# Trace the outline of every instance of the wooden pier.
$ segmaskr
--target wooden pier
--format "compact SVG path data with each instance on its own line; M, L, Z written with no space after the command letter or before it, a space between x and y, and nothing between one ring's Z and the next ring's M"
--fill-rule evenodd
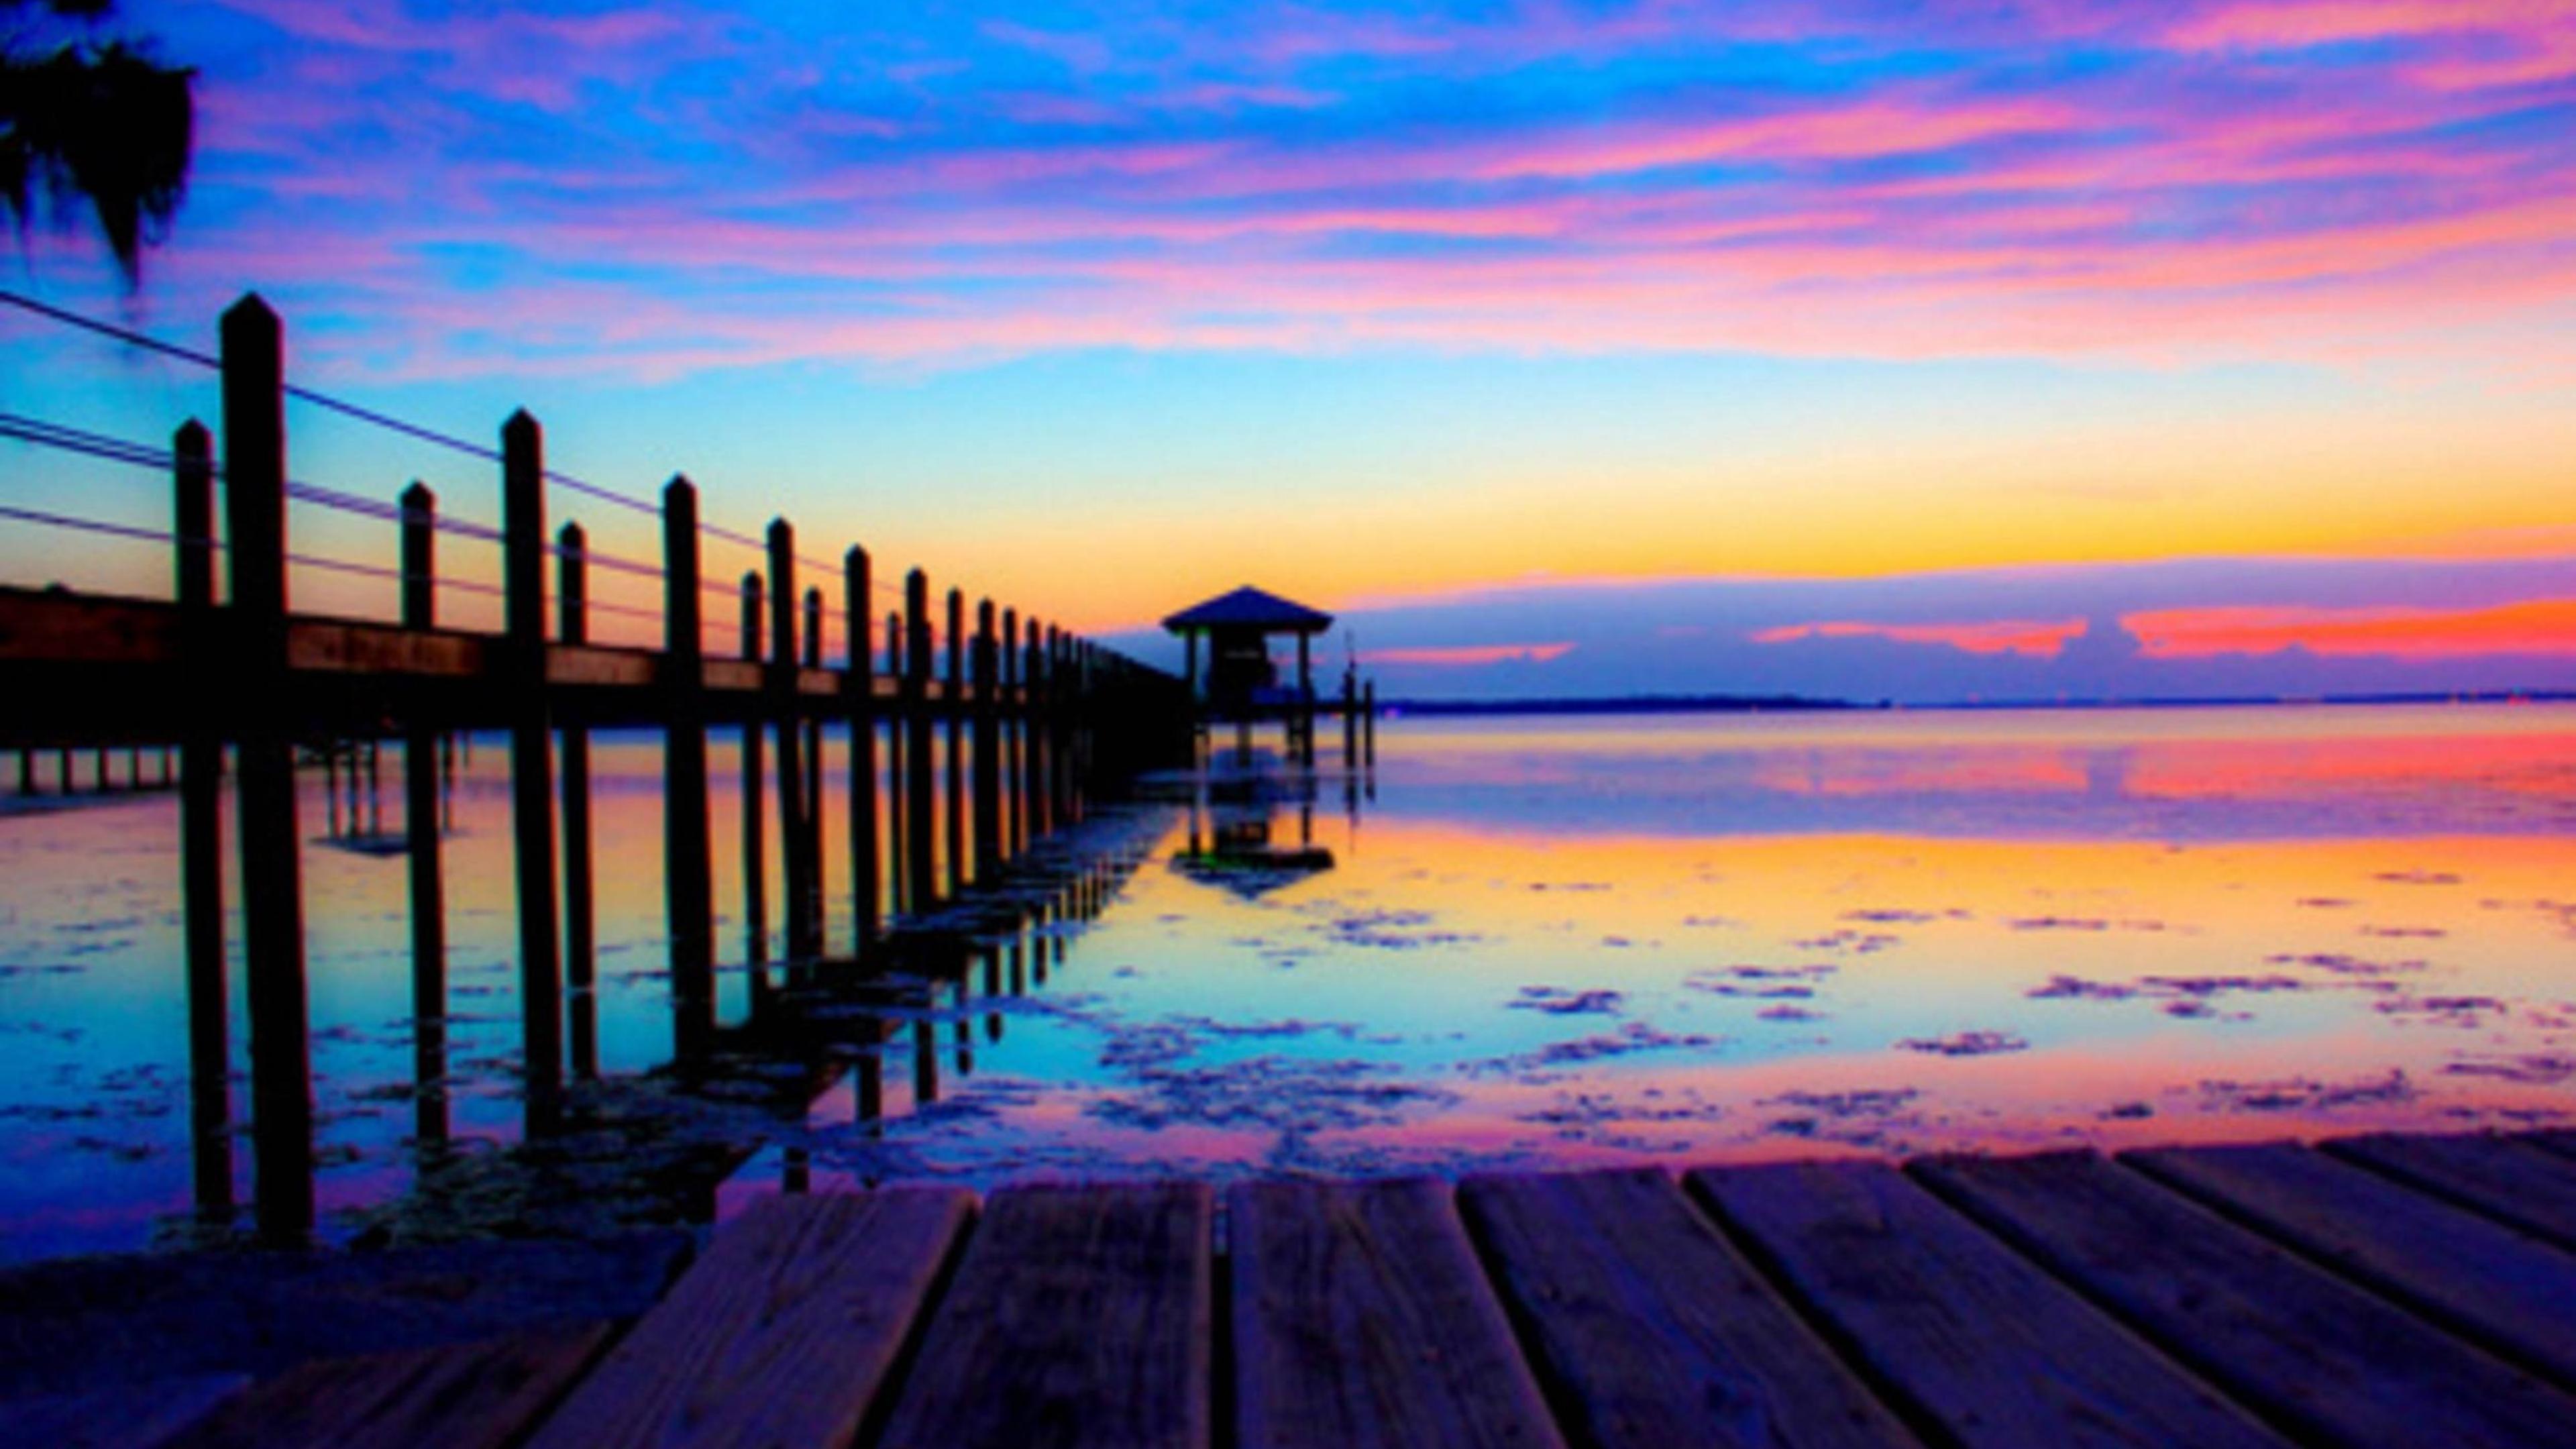
M643 1313L223 1378L210 1364L179 1377L30 1395L23 1367L0 1421L6 1442L225 1445L1201 1446L2188 1445L2566 1445L2576 1427L2576 1132L2510 1136L2372 1136L2329 1142L1884 1163L1844 1162L1428 1180L1008 1187L983 1199L943 1186L763 1199L726 1226L665 1297ZM0 1317L9 1355L82 1352L80 1306L43 1301L19 1282Z
M444 436L288 384L282 322L254 295L223 315L220 358L117 334L221 371L221 432L188 419L164 451L17 418L13 435L166 472L170 530L11 510L20 522L91 529L165 545L174 582L167 599L0 587L0 749L13 748L22 807L78 789L76 761L106 793L121 753L126 787L178 790L199 1201L213 1217L229 1211L228 894L237 904L258 1228L270 1243L297 1244L312 1230L312 1099L297 769L299 756L357 741L371 779L385 738L400 742L401 837L383 835L369 790L364 841L409 855L416 1048L425 1085L445 1060L444 758L459 731L500 730L508 742L527 1138L549 1134L565 1080L594 1070L595 875L589 734L602 726L652 726L662 733L665 869L675 1062L700 1062L717 1042L716 973L750 967L755 1012L773 1002L763 971L846 976L892 963L903 927L1005 881L1041 837L1081 822L1097 791L1143 768L1189 758L1191 713L1183 682L1020 610L949 589L938 621L925 571L882 582L863 546L809 560L783 517L756 538L707 523L693 482L675 475L654 499L621 495L547 468L543 428L524 410L502 423L495 448ZM293 399L493 464L499 527L442 516L435 492L415 481L390 503L292 478L285 420ZM741 730L744 954L719 949L710 804L709 730ZM369 518L398 569L289 547L290 503ZM290 607L289 578L316 568L386 580L386 618L324 617ZM563 496L652 516L659 559L615 558L549 509ZM825 851L849 849L853 932L830 940ZM498 634L449 627L438 604L457 588L497 597ZM441 537L498 549L498 587L441 567ZM761 564L732 585L709 578L703 551L710 540L753 551ZM608 610L659 633L658 647L600 643L595 620ZM824 801L826 730L847 734L846 802ZM652 580L658 610L601 598L601 577ZM738 648L706 606L709 592L740 605ZM230 776L236 850L226 863L219 821ZM899 596L878 659L878 594ZM843 846L827 845L824 819L836 809L849 821ZM445 1136L426 1085L422 1140ZM784 960L770 961L772 920L783 926ZM783 879L763 878L774 843Z

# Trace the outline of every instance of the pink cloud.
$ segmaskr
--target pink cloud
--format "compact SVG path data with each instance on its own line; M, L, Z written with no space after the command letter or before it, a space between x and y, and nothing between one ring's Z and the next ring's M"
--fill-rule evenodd
M2068 641L2086 632L2086 621L2080 618L2051 621L2013 619L1981 621L1896 624L1853 621L1829 621L1773 627L1751 632L1748 639L1757 644L1784 644L1812 638L1882 638L1898 642L1941 645L1980 656L2008 653L2052 658L2060 654Z
M2407 346L2424 331L2558 303L2576 282L2576 179L2545 145L2479 133L2504 102L2428 81L2426 67L2532 65L2573 5L2186 4L2145 17L2056 2L1936 5L1939 21L1989 46L2092 33L2190 56L2193 87L2123 77L2006 84L1971 73L1815 92L1831 99L1678 100L1355 131L1264 124L1257 111L1324 106L1367 83L1332 71L1330 95L1297 69L1305 56L1361 54L1442 75L1521 58L1723 38L1910 34L1878 10L1787 0L1726 10L1648 3L1600 17L1541 7L1476 25L1283 11L1241 30L1146 28L1132 52L1091 35L983 26L982 37L1116 70L1117 83L1065 93L978 89L973 66L908 48L873 73L922 95L834 100L829 56L758 54L773 109L624 94L686 58L763 43L753 21L634 5L583 16L480 10L432 23L398 0L239 0L297 38L278 63L310 84L208 89L205 189L251 200L223 230L190 233L225 259L288 255L332 233L370 237L365 262L330 277L351 335L422 366L466 366L437 335L397 336L465 253L478 258L486 356L497 314L536 351L579 330L555 296L671 324L611 364L666 369L828 358L943 365L1056 347L1327 348L1385 345L1562 352L1716 349L1889 358L2087 353L2340 359ZM2266 47L2395 35L2402 54L2330 86L2292 85ZM531 140L495 148L494 96L561 111L577 165L562 161L514 110L497 128ZM597 155L610 98L625 132ZM1166 76L1127 57L1185 55Z
M1849 159L1933 152L2009 136L2062 129L2077 121L2077 113L2060 103L2035 99L1967 104L1872 98L1858 102L1761 116L1660 122L1606 137L1578 134L1515 147L1475 168L1473 174L1488 178L1536 177L1569 178L1594 177L1724 160Z
M2474 5L2442 0L2236 0L2191 11L2164 31L2166 41L2186 49L2309 46L2346 41L2427 35L2490 32L2531 35L2576 22L2576 4L2566 0L2478 0Z
M578 107L583 86L594 81L630 86L684 59L704 57L723 48L723 25L714 18L676 6L635 6L586 14L554 14L519 8L421 19L401 0L223 0L226 8L261 19L301 41L354 53L398 56L425 63L442 81L496 99L564 114Z
M1555 643L1404 647L1364 651L1362 658L1367 664L1439 667L1468 667L1510 662L1547 663L1562 657L1576 648L1572 642Z

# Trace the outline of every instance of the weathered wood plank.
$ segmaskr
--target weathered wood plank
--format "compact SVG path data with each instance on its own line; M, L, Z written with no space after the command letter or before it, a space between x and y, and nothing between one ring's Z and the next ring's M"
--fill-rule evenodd
M1496 1286L1527 1335L1534 1364L1550 1386L1569 1438L1606 1446L1881 1446L1914 1442L1896 1419L1851 1375L1661 1171L1645 1170L1471 1179L1459 1191L1459 1212L1491 1262Z
M927 1188L765 1200L719 1233L704 1258L548 1419L532 1443L538 1449L627 1445L841 1445L851 1440L881 1387L972 1209L964 1191Z
M156 1449L249 1385L246 1375L213 1374L156 1379L79 1392L0 1401L0 1445L72 1449Z
M446 680L467 680L481 678L490 667L491 656L484 637L457 632L403 629L397 626L337 620L297 619L287 625L286 662L291 669L310 672L397 675Z
M0 661L110 664L163 664L178 658L180 625L177 608L163 602L119 599L48 590L0 589Z
M662 677L660 656L652 651L585 644L557 644L547 646L545 671L548 684L603 688L645 689L656 685Z
M887 1449L1019 1449L1023 1446L1171 1446L1194 1449L1210 1441L1211 1244L1212 1199L1204 1184L1012 1188L995 1193L936 1314L879 1443Z
M2292 1143L2153 1151L2124 1153L2123 1160L2369 1285L2470 1338L2562 1381L2576 1380L2576 1256L2414 1189Z
M756 693L762 686L762 665L756 661L736 659L710 659L703 662L702 688L709 693Z
M1290 1446L1542 1446L1562 1443L1443 1183L1408 1180L1371 1182L1283 1181L1243 1185L1229 1193L1239 1441L1249 1449L1286 1449Z
M661 1299L693 1249L687 1233L659 1228L600 1239L481 1242L358 1253L145 1254L29 1264L0 1273L0 1397L103 1389L140 1376L240 1371L263 1378L312 1358L422 1348L641 1315Z
M2323 1150L2401 1179L2571 1249L2576 1249L2576 1162L2517 1139L2488 1135L2375 1134L2323 1143Z
M518 1335L495 1341L307 1363L233 1398L170 1442L172 1449L332 1449L355 1445L381 1449L501 1449L512 1443L594 1361L615 1331L602 1323L582 1330Z
M2431 1425L2446 1445L2564 1445L2576 1414L2575 1400L2143 1176L2087 1152L2004 1159L1943 1159L1913 1164L1917 1176L2110 1309L2188 1366L2302 1437L2349 1445L2412 1443Z
M1693 1172L1690 1184L1761 1256L1800 1301L1829 1326L1839 1344L1918 1418L1973 1449L2054 1449L2058 1446L2256 1446L2282 1443L2278 1437L2010 1249L1887 1165L1855 1162L1791 1164Z

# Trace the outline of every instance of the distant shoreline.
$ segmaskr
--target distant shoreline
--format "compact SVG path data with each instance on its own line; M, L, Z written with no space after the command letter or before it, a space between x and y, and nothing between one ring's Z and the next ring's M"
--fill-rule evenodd
M1517 700L1386 700L1379 706L1383 714L1445 716L1733 714L1745 713L2078 710L2548 703L2576 701L2576 690L2385 693L2313 696L2219 696L2178 698L2034 699L1899 704L1892 701L1867 702L1794 696L1670 695L1544 698Z

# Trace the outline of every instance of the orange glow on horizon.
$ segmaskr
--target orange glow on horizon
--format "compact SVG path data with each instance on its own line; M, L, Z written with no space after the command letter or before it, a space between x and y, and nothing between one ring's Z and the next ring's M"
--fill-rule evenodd
M2328 656L2368 655L2427 660L2498 654L2576 655L2576 599L2546 599L2475 609L2212 607L2143 612L2124 616L2123 624L2140 639L2148 657L2168 659L2277 652L2293 648Z

